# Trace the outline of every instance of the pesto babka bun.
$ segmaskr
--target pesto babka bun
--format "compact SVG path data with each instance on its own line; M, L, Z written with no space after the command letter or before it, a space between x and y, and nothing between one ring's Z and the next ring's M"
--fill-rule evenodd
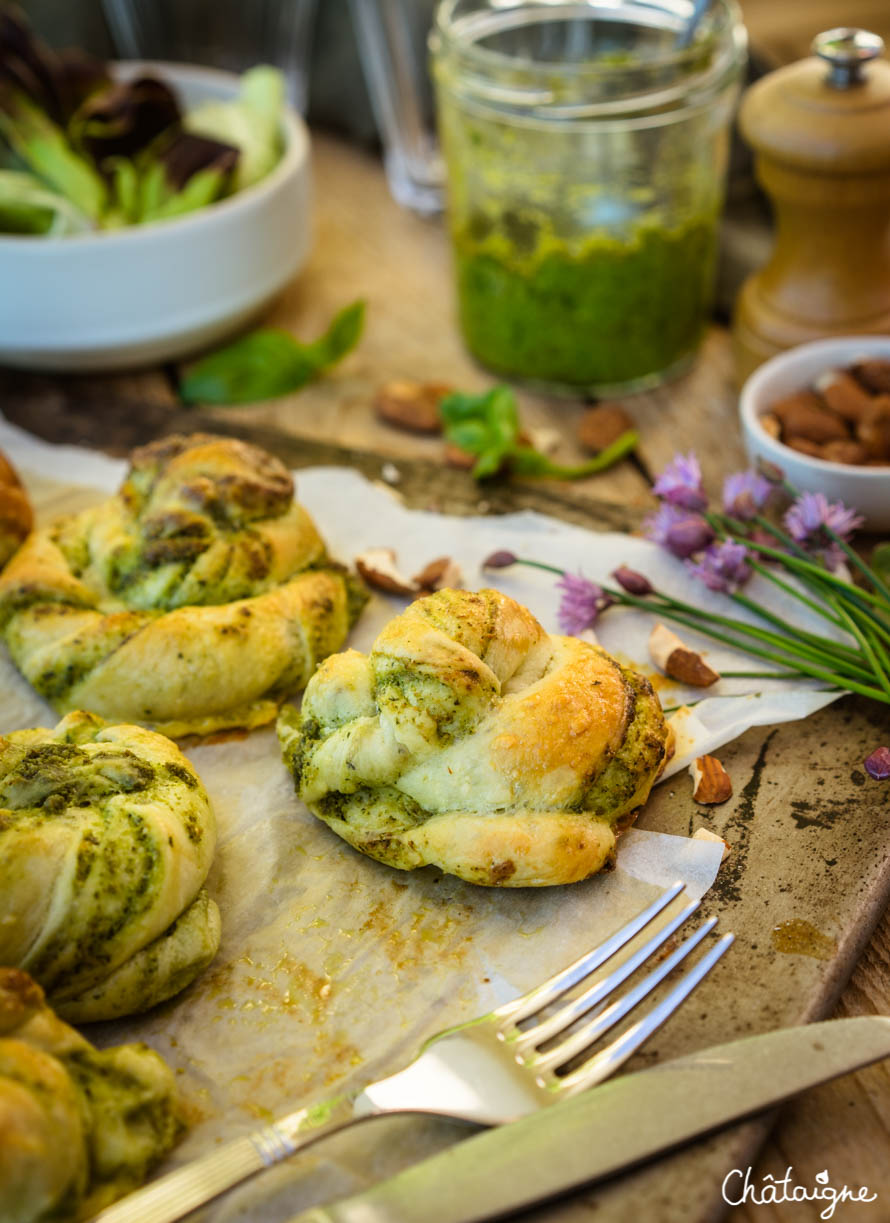
M142 722L171 735L206 734L228 727L250 728L273 720L283 696L302 688L322 657L340 648L366 597L358 582L326 558L325 546L310 516L294 499L293 478L276 458L253 446L231 439L198 434L169 437L134 451L126 482L112 499L33 532L0 578L0 628L17 667L60 714L84 708L114 720Z
M513 887L564 884L587 878L613 862L617 835L632 822L648 795L664 759L667 734L661 706L648 681L593 645L576 638L549 635L527 609L497 591L445 590L418 600L385 627L368 656L351 649L327 659L308 683L300 712L286 706L277 723L285 761L294 776L298 795L315 815L359 851L405 871L429 864L476 884Z
M0 966L0 1223L67 1223L88 1218L143 1182L152 1166L172 1147L182 1127L172 1071L157 1053L139 1043L98 1050L54 1014L45 1003L42 990L24 971Z
M1 451L0 453L0 568L2 568L18 548L29 533L33 524L32 511L27 494L15 470Z
M203 887L215 850L216 830L212 808L201 781L174 743L154 732L132 725L110 725L88 713L70 713L53 729L22 730L0 737L0 964L24 969L39 982L60 1014L75 1022L110 1019L147 1009L183 990L214 957L220 941L219 913Z

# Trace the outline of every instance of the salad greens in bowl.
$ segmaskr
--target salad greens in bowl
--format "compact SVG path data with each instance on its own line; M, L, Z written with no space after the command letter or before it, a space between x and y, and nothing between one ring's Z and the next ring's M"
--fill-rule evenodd
M198 66L129 62L106 64L78 52L53 52L33 39L15 10L0 6L0 282L16 289L0 296L0 362L38 369L111 369L137 366L182 356L214 342L253 318L290 280L307 257L309 242L309 138L303 121L285 105L283 83L277 70L260 65L239 76Z
M115 75L112 66L77 50L54 51L34 37L18 9L0 7L0 233L59 235L142 224L185 214L259 182L279 161L282 150L281 116L284 104L284 80L279 70L261 65L243 74L235 97L208 99L188 107L161 73Z

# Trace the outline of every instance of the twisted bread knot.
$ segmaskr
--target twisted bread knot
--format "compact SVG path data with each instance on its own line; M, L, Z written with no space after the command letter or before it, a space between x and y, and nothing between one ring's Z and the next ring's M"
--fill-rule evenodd
M0 452L0 569L26 538L33 524L32 512L29 500L16 472L4 455Z
M577 639L549 635L526 609L493 589L473 592L446 590L416 601L381 632L368 657L352 649L325 660L306 688L301 712L283 710L278 727L286 762L294 774L299 796L319 818L356 848L401 870L432 864L472 882L508 886L536 886L577 881L603 868L613 857L617 834L629 824L647 797L665 754L667 734L660 705L648 682L597 647Z
M61 1014L78 1021L112 1018L148 1008L182 990L216 954L220 935L218 911L203 889L215 847L215 822L207 794L185 757L167 738L136 726L110 726L91 714L73 713L54 728L18 731L0 739L0 963L24 968L40 982Z
M23 971L0 967L0 1219L17 1223L36 1223L40 1220L87 1218L142 1182L151 1166L171 1147L181 1126L177 1113L174 1075L158 1055L143 1045L128 1045L99 1051L54 1015L44 1002L43 992Z
M272 719L282 696L303 686L319 660L341 645L364 600L352 578L326 560L324 544L307 512L293 499L293 480L278 460L255 447L229 439L200 434L167 438L136 451L125 483L113 499L33 533L0 580L0 618L12 656L28 680L61 712L86 707L112 719L147 722L174 735L209 732L228 726L257 726Z

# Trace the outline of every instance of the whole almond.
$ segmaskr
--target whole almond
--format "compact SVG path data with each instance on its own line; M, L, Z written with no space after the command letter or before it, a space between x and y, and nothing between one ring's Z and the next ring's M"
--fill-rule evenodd
M890 360L878 359L868 359L853 365L853 372L860 382L864 384L867 389L875 393L890 392Z
M802 389L771 403L769 407L770 412L781 420L784 424L789 413L795 413L803 409L821 411L825 411L825 404L821 397L814 391L809 389Z
M413 432L430 434L442 431L438 404L453 388L441 383L424 383L408 380L397 380L385 384L378 389L374 402L374 407L379 418L390 425Z
M869 412L860 422L857 427L857 437L866 449L870 459L890 459L890 394L883 394L872 398Z
M835 369L822 374L815 382L816 390L821 394L829 408L840 416L854 424L862 419L870 408L872 397L847 370Z
M793 436L789 436L784 439L784 444L790 448L807 455L818 458L822 457L823 446L804 437Z
M821 448L821 457L828 461L854 465L861 465L868 459L868 449L860 442L850 440L826 442Z
M818 408L802 406L788 410L781 419L788 436L803 438L815 443L822 443L834 440L844 440L850 437L848 426L841 417L823 407Z

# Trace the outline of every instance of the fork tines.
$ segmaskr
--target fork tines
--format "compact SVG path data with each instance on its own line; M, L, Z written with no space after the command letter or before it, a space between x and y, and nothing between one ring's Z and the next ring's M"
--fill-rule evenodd
M705 977L734 940L730 933L713 943L655 1005L598 1053L591 1048L644 1001L703 941L717 924L717 917L710 918L675 947L669 941L699 907L699 901L689 901L660 923L650 935L646 929L684 892L684 883L676 883L603 943L529 993L494 1012L501 1025L498 1033L515 1053L516 1061L535 1073L539 1085L565 1094L595 1085L614 1073L666 1020ZM648 973L624 993L608 1001L648 961L655 963ZM623 956L619 954L636 939L638 943ZM599 971L614 960L615 964L604 973Z

